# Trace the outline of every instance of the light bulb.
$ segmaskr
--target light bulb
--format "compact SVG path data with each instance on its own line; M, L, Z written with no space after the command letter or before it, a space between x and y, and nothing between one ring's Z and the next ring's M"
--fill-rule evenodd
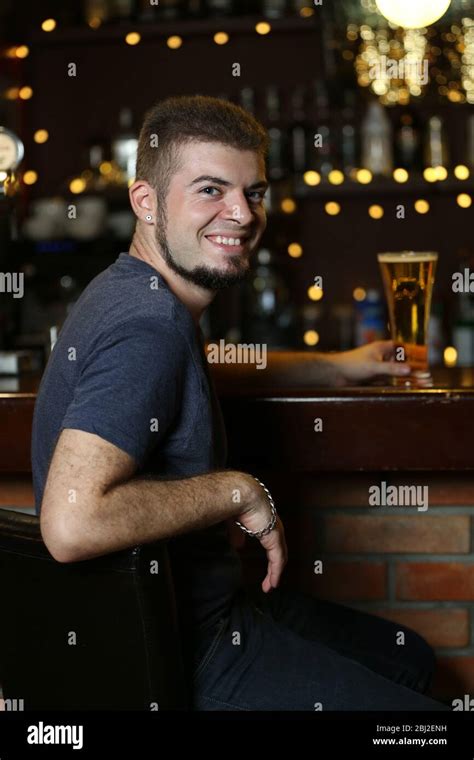
M381 14L391 22L406 29L417 29L429 26L442 17L450 6L451 0L376 0L377 6Z

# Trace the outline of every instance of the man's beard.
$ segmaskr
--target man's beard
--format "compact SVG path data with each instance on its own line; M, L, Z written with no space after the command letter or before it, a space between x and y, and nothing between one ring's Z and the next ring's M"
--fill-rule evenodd
M230 287L242 281L246 278L248 271L248 267L247 260L239 255L226 257L229 262L233 265L233 271L227 272L222 272L203 266L198 266L191 270L186 269L176 262L170 250L166 236L166 219L160 218L156 227L156 239L165 261L170 268L179 275L188 281L208 290L218 290Z

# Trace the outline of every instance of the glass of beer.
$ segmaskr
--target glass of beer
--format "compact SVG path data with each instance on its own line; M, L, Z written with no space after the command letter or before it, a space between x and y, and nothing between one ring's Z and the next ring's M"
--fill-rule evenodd
M398 253L379 253L378 257L388 306L391 337L394 343L394 352L395 360L407 362L411 369L410 375L392 378L393 384L420 387L432 387L433 383L428 364L428 329L433 288L438 257L436 252L418 252L407 251Z

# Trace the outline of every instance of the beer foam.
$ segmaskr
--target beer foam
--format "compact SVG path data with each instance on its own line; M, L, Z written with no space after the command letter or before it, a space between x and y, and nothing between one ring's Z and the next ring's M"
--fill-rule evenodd
M436 261L438 258L438 254L434 252L413 252L405 251L407 252L395 253L381 253L377 255L379 262L392 263L399 263L412 262L417 263L431 261Z

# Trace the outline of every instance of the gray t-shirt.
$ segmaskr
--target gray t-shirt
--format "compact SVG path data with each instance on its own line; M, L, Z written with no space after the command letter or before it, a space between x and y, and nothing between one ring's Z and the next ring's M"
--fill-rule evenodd
M185 478L225 467L227 445L221 411L200 339L189 311L170 289L162 276L150 264L121 252L116 261L92 280L83 292L64 323L42 378L34 411L32 438L32 464L36 511L39 515L49 465L62 428L73 428L96 434L131 455L138 463L137 475L141 477ZM227 526L223 523L168 539L168 547L179 610L188 625L213 625L228 608L232 596L242 583L241 559L228 541Z

